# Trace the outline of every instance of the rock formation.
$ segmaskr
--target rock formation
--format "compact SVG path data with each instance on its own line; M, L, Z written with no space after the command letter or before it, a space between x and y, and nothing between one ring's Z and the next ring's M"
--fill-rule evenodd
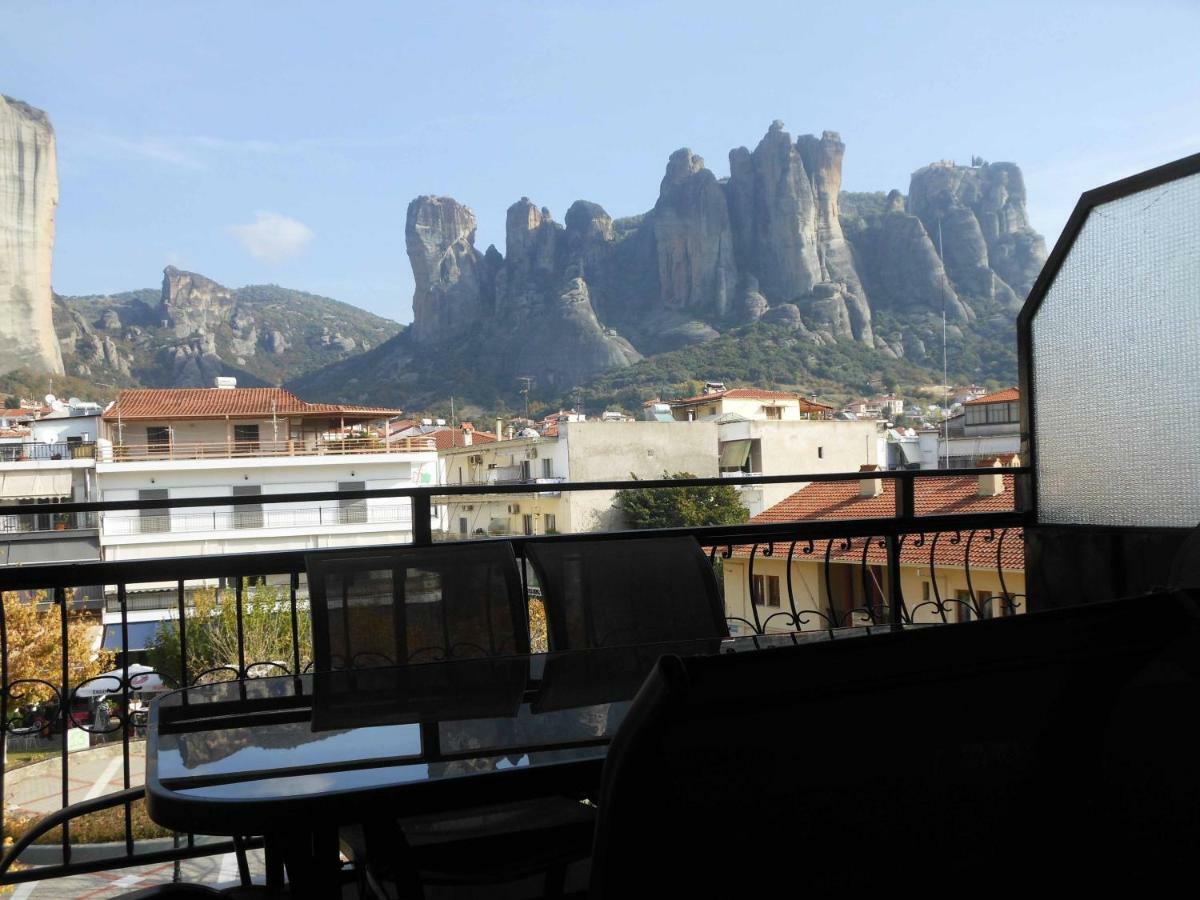
M941 161L914 172L910 183L909 210L922 221L927 233L936 241L940 227L947 273L963 292L976 297L994 299L1013 312L1017 311L1040 271L1046 252L1043 238L1032 230L1027 217L1025 188L1020 170L1011 163L984 164L977 167L964 167Z
M871 201L869 215L853 203L848 226L840 204L844 145L835 131L793 139L777 120L752 152L742 146L729 152L730 177L722 182L687 147L670 154L655 206L644 215L615 222L599 204L577 200L561 225L527 197L507 211L505 254L490 246L484 255L474 248L476 221L470 210L450 198L419 197L409 205L406 238L416 283L412 337L416 347L439 347L475 334L480 365L495 377L537 373L549 384L570 384L651 353L695 345L720 337L718 331L758 322L784 327L813 344L861 343L890 358L922 357L944 303L950 321L959 325L1011 315L1044 262L1045 243L1029 226L1021 171L1009 163L964 167L939 162L913 174L908 202L897 190ZM891 312L887 338L875 332L873 307ZM938 224L945 249L945 265L937 245Z
M58 374L64 371L60 348L54 331L51 271L58 187L54 131L45 112L0 94L0 373L23 367L34 371Z
M422 196L409 203L405 232L406 246L416 285L413 302L413 335L416 340L427 342L440 341L461 334L479 321L484 309L483 257L474 247L476 220L472 211L450 198Z
M180 338L198 334L214 332L220 324L230 323L234 313L235 303L233 292L205 276L168 266L164 269L160 310L164 322ZM243 318L236 324L244 329L248 325L253 328L252 321L248 322Z

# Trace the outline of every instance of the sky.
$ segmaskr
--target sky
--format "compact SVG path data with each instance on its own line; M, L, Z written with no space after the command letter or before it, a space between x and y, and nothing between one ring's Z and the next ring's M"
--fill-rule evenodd
M0 92L46 110L56 128L60 184L53 285L60 294L109 293L159 285L166 264L197 271L231 287L269 282L334 297L403 323L411 320L413 282L403 243L408 201L421 194L452 195L478 215L477 247L503 246L505 209L523 195L550 209L559 221L576 198L598 202L615 218L651 208L670 152L687 145L723 178L730 148L755 145L776 118L794 135L838 130L847 146L842 180L846 191L906 189L912 171L937 159L1014 161L1025 171L1031 221L1052 246L1081 191L1200 150L1200 3L1187 2L855 2L530 2L478 3L324 2L32 3L0 0Z

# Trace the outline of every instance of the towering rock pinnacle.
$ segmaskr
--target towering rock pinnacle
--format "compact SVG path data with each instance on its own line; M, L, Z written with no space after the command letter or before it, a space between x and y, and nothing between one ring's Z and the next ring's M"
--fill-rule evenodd
M54 131L46 113L0 94L0 373L21 367L54 374L63 373L63 364L52 321L51 269L58 188Z
M685 148L675 152L670 158L654 211L653 228L656 241L661 301L667 308L703 314L707 312L723 317L729 312L738 278L730 220L724 192L712 172L705 168L703 159Z
M484 309L484 293L482 286L483 255L475 248L476 218L471 210L449 197L421 196L409 203L405 227L406 247L415 278L413 334L417 341L431 343L463 333L476 323Z
M909 210L920 219L936 244L940 225L946 270L961 292L971 296L994 299L1015 312L1020 306L1047 257L1044 239L1029 227L1024 183L1020 170L1010 162L967 167L940 161L914 172L910 183Z

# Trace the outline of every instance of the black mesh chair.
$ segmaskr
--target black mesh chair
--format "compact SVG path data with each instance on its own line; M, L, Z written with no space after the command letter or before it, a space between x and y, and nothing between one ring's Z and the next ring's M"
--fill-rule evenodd
M410 664L473 656L502 656L529 653L528 619L512 548L506 543L465 546L363 550L309 555L306 560L313 626L314 668L318 671Z
M543 593L551 649L558 650L728 637L729 633L713 568L693 537L646 540L599 540L529 543L525 549Z
M1009 895L1033 883L1102 891L1115 885L1163 888L1188 876L1198 830L1200 741L1190 717L1200 696L1200 614L1195 596L1177 592L1037 614L831 643L710 657L661 659L634 701L606 759L592 866L592 896L737 896L749 890L755 862L801 859L805 889L819 896L863 895L877 891L940 897L978 889L991 896Z
M426 663L470 657L502 657L529 653L528 613L511 544L500 542L420 548L406 547L313 554L306 558L314 638L314 717L322 699L316 696L324 672ZM419 895L420 884L489 884L544 872L549 890L562 885L568 863L587 857L594 825L594 810L572 798L549 797L434 816L400 817L341 829L341 844L375 894Z

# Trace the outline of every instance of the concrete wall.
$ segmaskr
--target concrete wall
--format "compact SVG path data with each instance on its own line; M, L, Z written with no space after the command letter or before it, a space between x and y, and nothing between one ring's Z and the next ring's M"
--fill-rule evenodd
M775 475L845 472L856 472L863 463L878 464L878 435L875 423L833 420L802 420L789 422L757 421L729 423L719 426L720 442L747 439L759 442L751 460L752 470L760 474ZM744 501L753 514L774 506L803 486L803 481L791 484L778 484L744 489Z
M566 444L570 481L575 482L638 478L655 479L679 472L687 472L699 477L718 476L717 454L718 432L715 423L695 422L583 422L560 425L560 441ZM614 491L563 494L563 520L559 531L588 531L620 529L625 526L613 505Z

